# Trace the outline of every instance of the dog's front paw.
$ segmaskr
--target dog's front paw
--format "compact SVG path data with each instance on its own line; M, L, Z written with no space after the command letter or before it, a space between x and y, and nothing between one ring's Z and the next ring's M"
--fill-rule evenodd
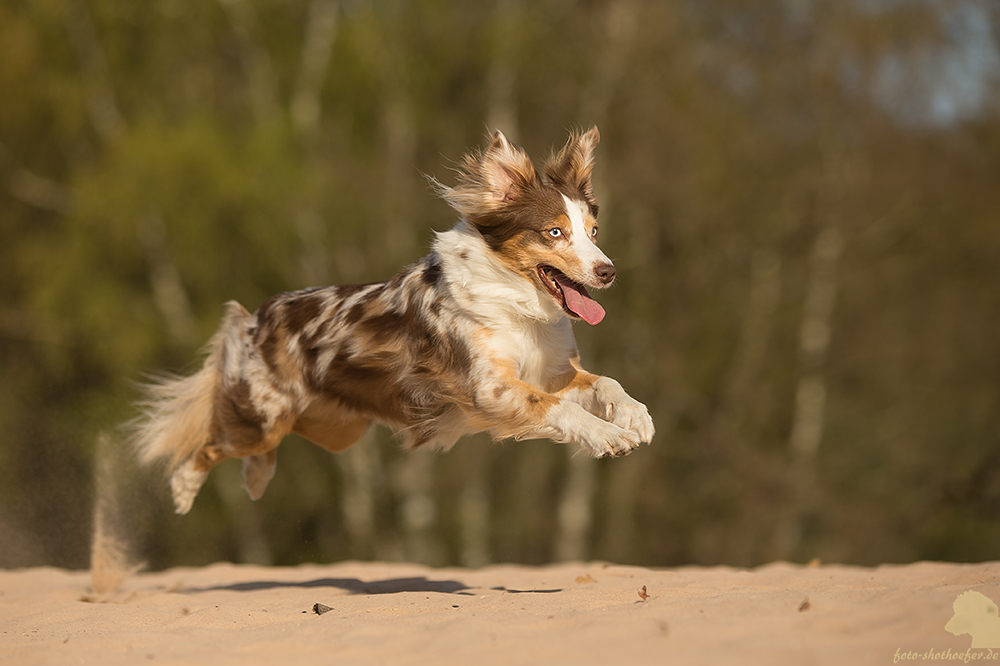
M618 382L607 377L603 377L595 383L594 388L599 407L602 411L601 417L625 430L632 432L637 436L640 442L649 443L653 438L655 431L653 422L645 405L637 401L627 394Z
M585 450L595 457L599 458L618 457L627 455L641 443L640 436L631 430L620 427L613 423L594 419L595 423L588 431L585 437L581 437Z
M533 436L547 436L559 442L576 442L582 445L582 450L594 457L614 457L628 454L640 444L640 437L637 433L600 418L576 403L563 401L551 409L548 415L547 424L552 434L547 431L533 431Z

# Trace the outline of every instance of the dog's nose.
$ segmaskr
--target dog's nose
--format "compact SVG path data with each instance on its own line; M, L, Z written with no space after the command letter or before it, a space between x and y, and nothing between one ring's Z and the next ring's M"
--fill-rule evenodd
M599 264L594 269L595 274L602 283L606 284L610 284L615 278L616 273L613 265L609 263L605 264Z

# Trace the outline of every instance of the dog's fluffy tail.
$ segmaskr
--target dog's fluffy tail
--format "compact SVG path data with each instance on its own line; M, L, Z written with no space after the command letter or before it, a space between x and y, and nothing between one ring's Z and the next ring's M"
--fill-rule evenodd
M172 472L211 441L216 395L222 379L224 343L234 329L239 332L241 320L248 315L247 311L235 301L227 304L227 311L220 328L207 347L208 353L202 369L188 377L168 376L159 378L144 386L146 397L139 405L143 414L132 423L133 442L141 462L148 465L163 460Z

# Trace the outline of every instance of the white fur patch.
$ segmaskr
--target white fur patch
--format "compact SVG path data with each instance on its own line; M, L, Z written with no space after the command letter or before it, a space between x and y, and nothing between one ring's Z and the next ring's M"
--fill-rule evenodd
M501 263L493 254L480 234L466 223L461 223L449 231L437 234L433 247L441 258L445 276L455 300L465 310L487 325L507 326L522 319L532 319L549 322L565 317L560 307L546 294L541 293L533 284Z
M595 457L612 457L629 454L640 442L640 436L634 432L596 417L578 404L564 400L550 409L546 417L546 425L557 433L556 437L545 432L547 437L559 442L579 442L585 451Z
M612 263L610 259L604 254L594 242L586 224L586 219L589 213L584 203L570 199L564 195L562 195L571 225L570 241L574 252L583 266L585 276L570 276L585 284L596 286L604 286L595 282L595 275L594 270L597 266Z
M562 310L548 294L540 291L533 284L498 261L479 233L461 223L450 231L438 234L434 248L442 260L445 278L457 305L477 322L493 332L486 342L493 357L516 361L518 378L537 386L542 386L546 379L564 374L570 370L568 359L575 355L576 347L570 321Z
M200 471L195 468L193 459L188 459L173 472L170 481L176 514L185 514L189 512L200 489L208 476L208 472Z
M597 413L598 416L638 435L641 441L647 443L651 441L655 432L653 423L646 406L630 397L617 381L609 377L601 377L594 382L593 391L597 406L603 413Z

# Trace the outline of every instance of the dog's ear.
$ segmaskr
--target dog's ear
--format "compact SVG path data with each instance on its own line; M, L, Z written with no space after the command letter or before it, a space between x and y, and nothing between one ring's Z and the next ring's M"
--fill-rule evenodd
M563 148L546 162L543 169L546 179L555 186L572 190L580 194L592 209L596 211L597 204L594 196L591 176L594 166L594 152L600 140L600 133L595 125L585 133L573 133Z
M493 134L489 145L485 150L467 155L458 169L458 183L453 189L434 182L440 195L461 214L471 217L483 215L494 211L506 204L518 201L527 191L538 186L540 180L528 155L518 146L510 142L498 129Z
M508 141L501 131L497 130L493 134L491 143L483 155L480 166L484 180L489 186L488 195L499 203L515 201L525 192L536 185L538 178L532 162L522 148Z

